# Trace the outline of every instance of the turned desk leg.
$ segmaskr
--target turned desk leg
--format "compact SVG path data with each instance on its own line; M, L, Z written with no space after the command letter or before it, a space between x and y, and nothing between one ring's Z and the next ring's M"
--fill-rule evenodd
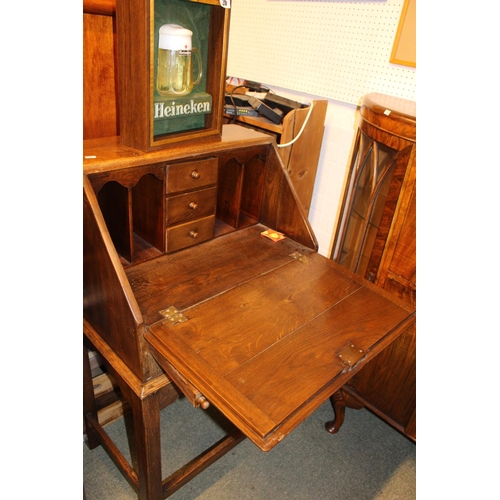
M350 407L350 408L359 409L363 408L363 405L341 389L339 389L329 398L333 408L335 415L334 419L325 423L325 428L329 433L334 434L338 432L344 421L346 405Z

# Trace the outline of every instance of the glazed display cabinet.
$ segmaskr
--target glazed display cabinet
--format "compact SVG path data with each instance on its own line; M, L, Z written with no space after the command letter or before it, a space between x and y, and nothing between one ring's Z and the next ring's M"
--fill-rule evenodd
M360 110L360 119L338 226L331 255L332 259L412 305L416 304L416 106L414 102L380 94L370 94L364 97ZM410 438L416 441L416 331L412 328L380 356L368 365L345 386L345 396L351 396L372 410Z

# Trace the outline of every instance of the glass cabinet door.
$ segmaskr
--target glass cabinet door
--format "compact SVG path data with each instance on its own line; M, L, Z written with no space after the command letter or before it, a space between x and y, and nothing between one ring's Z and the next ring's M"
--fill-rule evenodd
M394 171L398 152L368 137L363 131L359 130L357 138L356 152L353 158L341 224L342 228L341 236L334 251L334 259L344 266L361 275L365 274L378 231Z

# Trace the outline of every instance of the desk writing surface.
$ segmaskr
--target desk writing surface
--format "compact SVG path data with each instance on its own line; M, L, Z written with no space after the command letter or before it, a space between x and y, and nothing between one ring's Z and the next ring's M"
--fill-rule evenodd
M223 413L263 450L269 450L354 374L358 368L401 333L412 320L413 310L402 304L394 302L381 292L332 261L310 250L299 260L291 256L291 250L308 250L289 239L278 242L269 241L260 235L265 226L257 225L213 240L195 249L195 257L205 254L206 259L195 262L187 251L169 256L171 273L164 273L159 266L155 271L143 272L143 280L139 277L142 265L130 270L128 274L140 305L146 306L150 318L157 319L151 312L154 308L174 305L188 318L186 322L174 325L167 320L160 320L148 327L145 337L155 358L166 369L173 368ZM362 358L353 368L344 364L339 352L348 344L355 346ZM186 274L184 282L195 281L187 289L185 284L175 289L180 270ZM148 299L140 291L150 290ZM248 250L241 256L243 243ZM207 285L213 281L215 288Z
M257 224L246 229L237 231L183 251L165 255L152 261L139 264L126 269L126 273L142 312L145 323L149 325L162 319L159 311L172 305L180 310L184 310L237 286L248 280L288 263L292 260L289 255L297 251L306 256L314 251L289 239L275 243L259 235L267 227Z
M163 273L160 267L139 266L127 272L139 304L147 310L145 316L154 319L153 308L176 306L188 320L175 325L167 320L159 320L149 326L145 335L154 356L165 369L172 367L224 414L263 450L269 450L352 376L362 365L407 328L414 312L405 305L398 303L332 261L288 239L276 243L264 238L259 233L266 227L257 225L213 240L194 249L169 256L173 274ZM354 345L362 358L349 367L340 355L346 345ZM175 284L180 268L184 274L184 280L176 289ZM155 291L153 300L139 292L146 289ZM193 265L202 253L206 255L206 261ZM303 257L299 259L290 256L303 249ZM241 256L243 242L248 250ZM190 253L198 258L189 259Z

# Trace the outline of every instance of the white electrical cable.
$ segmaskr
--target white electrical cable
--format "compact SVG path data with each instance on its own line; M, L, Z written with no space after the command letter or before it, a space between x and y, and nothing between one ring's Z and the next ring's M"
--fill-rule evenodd
M277 148L282 148L287 147L291 145L298 140L304 130L312 111L314 103L312 101L310 104L308 113L304 122L299 132L296 137L289 142L284 144L277 144Z

